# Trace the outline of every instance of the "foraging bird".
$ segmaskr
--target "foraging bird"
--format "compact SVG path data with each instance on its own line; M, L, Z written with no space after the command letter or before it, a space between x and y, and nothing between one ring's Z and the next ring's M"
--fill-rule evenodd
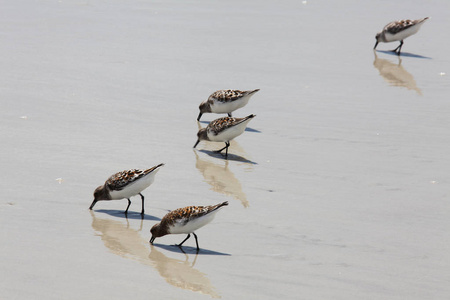
M211 94L207 100L201 103L199 107L200 112L198 116L197 121L199 121L203 113L227 113L230 118L232 116L232 112L246 105L253 94L259 91L259 89L248 91L233 90L227 89L229 90L219 90Z
M230 141L240 135L244 132L247 125L251 119L256 116L252 114L244 118L239 118L225 117L217 119L208 124L208 126L199 130L197 134L198 139L194 146L194 149L201 140L211 141L218 142L225 142L225 147L219 150L215 151L219 153L225 149L226 151L225 157L227 158L228 152L228 148L230 145Z
M223 206L228 206L228 201L212 206L191 206L180 208L170 212L163 217L160 223L154 225L150 231L152 235L151 239L149 241L152 245L156 238L164 236L168 234L187 234L187 237L179 244L177 246L181 247L186 240L190 238L191 232L194 236L196 241L197 251L199 251L198 239L195 231L209 223L214 219L215 215Z
M118 200L126 198L128 201L128 205L125 211L126 215L131 204L130 197L140 194L142 201L142 206L141 215L144 215L144 196L140 193L153 183L155 175L164 164L160 164L158 165L146 170L135 169L119 172L109 177L103 185L96 188L94 192L94 200L89 208L91 211L98 201L109 200Z
M426 17L421 19L415 20L401 20L392 22L388 24L384 27L382 31L376 34L376 43L374 47L375 50L379 42L389 43L395 41L400 41L400 45L395 49L391 51L396 52L400 55L401 49L403 44L403 40L412 35L418 32L423 23L430 18Z

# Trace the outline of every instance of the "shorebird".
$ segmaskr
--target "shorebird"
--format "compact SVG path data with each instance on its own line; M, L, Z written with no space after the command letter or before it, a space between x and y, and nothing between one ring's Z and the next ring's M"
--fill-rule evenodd
M91 211L98 201L109 200L118 200L126 198L128 201L128 205L125 211L126 215L131 203L130 197L140 194L142 201L142 206L141 215L144 216L144 196L140 193L153 183L155 175L164 164L160 164L158 165L146 170L134 169L122 171L110 176L102 186L97 187L94 193L94 199L89 208Z
M376 34L376 43L374 47L375 50L379 42L389 43L395 41L400 41L400 45L395 49L391 51L396 52L400 55L401 49L403 44L403 40L412 35L418 32L421 26L428 18L428 17L420 19L414 20L401 20L392 22L388 24L384 27L382 31Z
M197 121L199 121L203 113L227 113L230 118L232 116L232 112L246 105L253 94L259 91L259 89L252 90L248 91L232 90L228 89L229 90L219 90L211 94L207 100L201 103L199 107L200 112L198 116Z
M226 151L225 157L227 158L228 152L228 148L230 145L230 141L243 133L248 123L248 122L256 116L252 114L248 116L243 118L239 118L225 117L217 119L208 124L208 126L199 130L197 134L198 139L194 146L194 149L201 140L211 141L218 142L225 142L225 147L215 151L219 153L225 149Z
M194 236L196 241L197 251L199 251L198 239L195 231L209 223L214 219L215 215L223 206L228 206L228 201L212 206L191 206L180 208L170 212L163 217L160 223L154 225L150 231L152 235L151 239L149 241L152 245L156 238L164 236L168 234L187 234L187 237L179 244L177 246L181 247L185 241L189 239L191 232Z

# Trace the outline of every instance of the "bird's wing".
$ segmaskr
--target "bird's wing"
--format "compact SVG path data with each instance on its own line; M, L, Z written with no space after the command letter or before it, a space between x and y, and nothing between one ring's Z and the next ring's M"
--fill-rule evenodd
M215 92L209 96L208 101L213 102L213 101L226 102L231 102L239 99L246 95L246 91L234 90L229 89L227 90L219 90Z
M219 118L213 121L207 126L207 130L210 131L211 131L216 135L226 129L236 124L236 119L232 117L221 117L223 118Z
M120 172L117 173L111 176L106 182L107 185L110 190L114 190L118 191L123 189L124 187L142 177L146 175L145 171L138 169L130 169L132 170L127 170Z
M419 21L420 20L411 20L407 19L409 20L403 20L395 21L390 23L385 26L384 31L385 31L391 34L395 34L404 30L412 26L416 25Z

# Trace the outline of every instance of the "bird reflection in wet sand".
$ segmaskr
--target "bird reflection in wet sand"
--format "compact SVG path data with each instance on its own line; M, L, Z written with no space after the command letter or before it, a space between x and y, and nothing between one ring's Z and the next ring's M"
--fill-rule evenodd
M142 230L142 226L143 220L141 220L141 225L139 230L132 229L127 218L126 223L110 219L98 218L94 212L90 211L92 218L92 227L98 234L101 238L105 246L113 253L126 258L130 258L145 263L146 258L148 255L148 245L142 238L139 232Z
M149 265L157 270L160 276L164 278L166 282L178 288L192 291L207 295L209 295L214 298L220 298L220 296L205 274L194 268L197 255L194 255L194 259L192 264L188 263L189 255L183 254L186 260L180 260L167 257L156 249L153 245L149 255L148 241L142 238L139 231L131 228L126 224L117 220L98 218L95 213L91 211L92 221L92 227L100 236L105 246L112 253L125 258L137 261L145 265Z
M397 56L398 64L396 64L386 59L379 59L375 51L374 52L375 59L373 64L383 78L389 85L394 86L398 86L407 88L407 89L416 91L419 95L423 95L421 91L417 86L412 74L405 70L401 64L402 61L400 57Z
M239 200L244 207L248 207L249 203L244 192L243 192L241 183L240 182L229 169L229 161L227 160L223 161L211 160L205 158L201 158L196 151L194 151L196 158L196 167L204 177L204 181L211 185L211 189L216 192L229 196L231 196L236 199ZM237 145L233 145L235 149L240 147Z
M185 261L167 257L154 246L151 246L151 251L148 257L152 263L152 264L162 277L170 284L176 287L186 289L203 294L209 295L214 298L220 298L220 296L210 282L205 274L194 268L195 263L199 254L195 254L193 262L189 264L189 256L185 253Z

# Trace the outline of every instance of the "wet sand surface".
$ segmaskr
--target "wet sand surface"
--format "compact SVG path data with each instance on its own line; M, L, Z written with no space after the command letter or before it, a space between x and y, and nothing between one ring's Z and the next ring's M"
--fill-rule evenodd
M449 181L450 159L450 64L449 53L450 3L446 1L191 1L24 1L3 3L0 14L1 164L0 229L0 299L209 299L446 299L450 297ZM257 115L244 134L231 143L228 160L213 152L224 144L201 142L195 151L196 131L221 115L205 114L197 124L198 105L217 89L261 89L235 116ZM170 210L190 205L209 205L227 201L231 204L219 212L212 223L197 231L201 251L196 255L194 239L186 241L184 252L172 245L184 239L183 235L166 236L149 245L150 228ZM128 201L98 202L93 211L88 211L93 191L113 173L130 168L148 168L160 163L167 164L157 173L154 184L142 193L146 196L146 218L140 219L141 199L134 196L127 219L123 213ZM385 50L396 48L398 43L380 44L374 53L375 34L388 22L402 18L418 18L431 17L417 34L405 40L400 58Z

